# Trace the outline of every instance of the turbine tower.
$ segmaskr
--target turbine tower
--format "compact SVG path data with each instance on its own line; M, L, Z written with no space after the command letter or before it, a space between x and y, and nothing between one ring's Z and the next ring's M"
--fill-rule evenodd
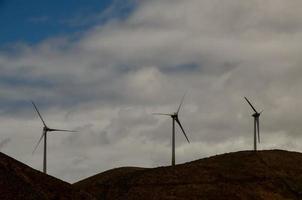
M261 114L263 111L263 110L260 112L257 111L251 103L246 97L244 97L245 99L251 107L255 113L252 115L254 118L254 151L257 151L257 140L258 138L258 143L260 143L260 133L259 122L259 118Z
M170 116L172 119L172 166L175 166L175 121L178 124L182 131L185 137L189 144L190 142L184 130L184 129L179 120L178 114L182 105L185 95L182 98L181 102L176 112L171 114L161 113L152 113L155 115L161 115Z
M33 151L33 153L35 152L41 141L44 137L44 145L43 168L43 173L46 173L47 169L47 133L50 132L58 131L63 132L75 132L77 131L67 130L59 129L55 129L49 128L46 124L39 111L37 107L33 101L31 101L36 111L44 126L43 127L42 135L41 136L38 142Z

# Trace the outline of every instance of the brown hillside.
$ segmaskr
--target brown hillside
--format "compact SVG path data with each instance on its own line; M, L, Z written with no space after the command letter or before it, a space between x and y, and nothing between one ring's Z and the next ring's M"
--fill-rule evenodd
M300 153L277 150L271 150L269 151L260 151L256 153L252 151L247 151L224 154L179 165L172 167L161 167L152 169L132 168L121 168L108 171L94 176L74 184L76 188L85 190L96 196L99 200L104 199L108 200L127 199L153 200L164 199L193 199L218 200L222 199L233 200L258 200L265 199L269 200L302 199L302 154Z
M90 200L95 199L89 194L84 192L80 192L73 188L70 184L45 174L33 169L26 165L0 152L0 199L3 200Z

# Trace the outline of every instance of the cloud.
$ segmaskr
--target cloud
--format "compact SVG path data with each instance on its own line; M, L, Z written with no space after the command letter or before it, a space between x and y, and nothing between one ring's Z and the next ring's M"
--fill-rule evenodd
M100 12L91 11L91 10L87 8L82 10L72 17L68 19L64 19L60 21L63 24L73 27L82 27L94 25L98 24L99 25L107 23L109 21L118 20L122 20L126 18L127 18L128 14L132 12L136 7L137 3L136 0L129 0L125 1L117 0L113 0L111 3L104 11Z
M0 142L0 150L6 146L11 140L10 138L6 138L1 141Z
M215 0L151 0L138 1L134 10L124 17L97 23L78 37L50 38L36 45L15 44L10 51L0 51L1 80L0 85L0 109L1 115L0 125L6 137L12 138L12 145L7 146L6 153L38 169L41 169L41 149L32 157L30 153L41 132L41 123L27 100L34 99L49 126L80 130L78 134L53 134L49 136L49 166L50 174L71 182L113 167L135 165L149 167L169 164L171 145L171 118L152 116L153 112L175 112L183 93L188 92L180 115L180 119L192 143L188 144L178 128L176 134L177 143L176 156L177 162L184 162L223 152L252 149L253 127L252 111L242 97L247 95L259 110L265 109L260 119L261 137L260 149L279 148L301 151L300 139L302 111L300 104L302 95L300 91L301 81L301 22L300 1L267 0L263 1L257 0L248 1L232 0L227 2Z

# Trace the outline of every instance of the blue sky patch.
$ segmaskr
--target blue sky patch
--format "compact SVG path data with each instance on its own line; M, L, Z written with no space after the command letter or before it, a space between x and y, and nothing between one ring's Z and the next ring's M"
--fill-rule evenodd
M0 0L0 24L1 28L0 37L0 46L18 42L23 42L31 44L37 43L47 38L70 35L87 30L90 27L96 24L101 24L112 18L118 17L123 18L129 14L134 9L134 4L131 0L127 1L111 0L63 0L29 0L25 1L19 0Z

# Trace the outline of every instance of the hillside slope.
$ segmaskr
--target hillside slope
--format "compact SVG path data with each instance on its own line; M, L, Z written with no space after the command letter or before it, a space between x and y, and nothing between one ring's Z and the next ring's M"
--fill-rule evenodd
M220 155L191 162L171 167L161 167L152 169L132 168L121 168L110 170L86 179L74 184L76 188L84 190L91 193L100 200L103 199L109 200L114 199L142 199L146 200L169 199L193 199L218 200L222 199L231 200L257 200L265 199L269 200L302 199L302 154L300 153L277 150L271 150L267 151L260 151L256 153L252 151L245 151Z
M94 198L89 194L85 192L80 192L76 189L73 188L71 184L67 183L55 178L42 173L39 171L35 170L24 164L0 152L0 199L3 200L93 200Z

